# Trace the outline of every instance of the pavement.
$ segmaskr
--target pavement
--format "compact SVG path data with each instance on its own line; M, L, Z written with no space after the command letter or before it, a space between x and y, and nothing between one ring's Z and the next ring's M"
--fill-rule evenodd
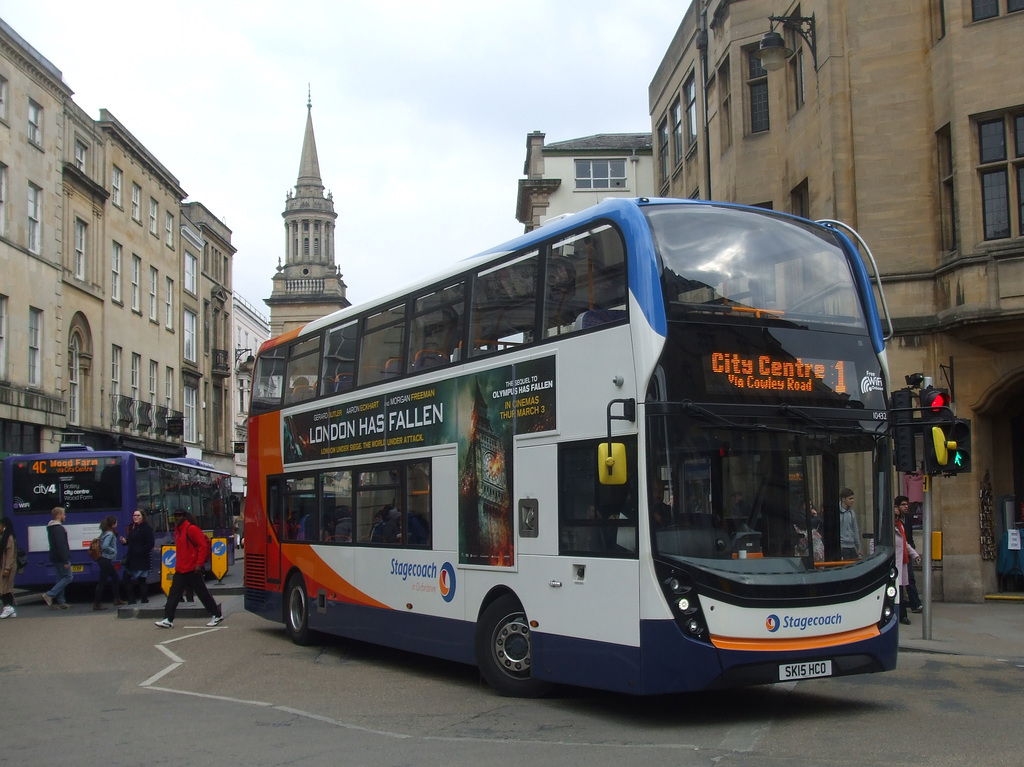
M1016 592L990 595L982 603L956 603L936 602L930 606L930 638L924 639L927 614L910 614L911 625L900 625L899 651L975 656L1005 659L1024 659L1024 594Z
M901 651L1011 659L1024 659L1024 591L989 595L982 603L957 603L935 602L921 614L910 614L911 625L900 625L899 647ZM207 579L207 585L215 600L244 593L244 559L237 555L235 563L220 581L214 578ZM162 618L165 599L162 593L153 593L148 604L123 606L118 608L118 618ZM179 604L175 620L204 617L208 614L198 602ZM15 590L16 602L19 606L42 602L41 592L28 592Z

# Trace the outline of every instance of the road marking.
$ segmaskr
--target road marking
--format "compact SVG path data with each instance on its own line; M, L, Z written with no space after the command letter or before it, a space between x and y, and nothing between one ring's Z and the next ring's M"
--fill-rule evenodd
M183 659L176 655L168 649L162 644L157 644L156 648L165 654L169 658L174 662L180 664L185 662Z
M139 685L141 687L149 687L164 676L180 666L183 662L179 663L173 663Z
M629 750L654 749L700 751L701 747L694 744L686 744L670 743L666 744L646 743L621 743L566 741L554 741L531 739L515 739L514 744L521 745L557 746L579 747L591 747ZM470 742L507 744L511 741L507 738L493 738L446 736L423 736L423 740L459 743Z
M157 687L150 686L148 689L153 690L195 697L226 702L238 703L262 707L272 707L274 704L267 702L241 699L225 696L215 695L175 689L171 688Z
M379 730L344 722L327 717L296 709L285 706L274 706L274 709L287 713L344 728L387 737L402 739L412 737L408 734Z

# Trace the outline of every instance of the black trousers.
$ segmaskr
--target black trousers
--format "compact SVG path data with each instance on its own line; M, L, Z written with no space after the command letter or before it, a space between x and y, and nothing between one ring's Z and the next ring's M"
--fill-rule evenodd
M192 571L190 572L175 572L173 576L172 581L164 610L164 617L168 620L173 621L178 604L181 599L186 587L191 587L211 616L221 615L221 609L210 593L200 571Z
M109 581L110 585L112 601L117 602L121 600L121 594L120 581L116 570L111 560L101 557L97 562L99 569L99 573L94 595L94 604L100 604L105 585Z

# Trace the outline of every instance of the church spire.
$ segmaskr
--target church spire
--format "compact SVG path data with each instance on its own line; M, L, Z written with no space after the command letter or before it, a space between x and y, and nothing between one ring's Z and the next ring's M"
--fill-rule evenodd
M300 166L296 186L299 188L312 186L322 191L324 187L321 179L311 114L311 89L308 94L307 107L307 118L300 162Z

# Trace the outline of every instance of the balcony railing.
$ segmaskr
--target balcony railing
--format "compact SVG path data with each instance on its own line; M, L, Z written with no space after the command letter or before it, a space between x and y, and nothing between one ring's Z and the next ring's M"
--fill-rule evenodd
M212 349L212 375L222 377L229 377L231 373L228 350L218 349Z

